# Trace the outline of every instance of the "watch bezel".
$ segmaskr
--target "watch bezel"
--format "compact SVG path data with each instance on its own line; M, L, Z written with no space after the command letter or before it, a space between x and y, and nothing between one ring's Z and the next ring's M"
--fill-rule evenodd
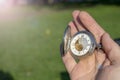
M93 53L97 45L96 41L93 35L93 34L88 31L80 31L78 32L74 35L73 36L70 43L70 50L72 53L74 55L80 57L78 56L83 56L89 54L89 55ZM89 49L87 53L83 55L77 55L73 53L75 52L72 52L71 47L72 44L71 43L74 38L78 35L82 33L83 34L89 35L88 36L91 38L89 39L93 42L90 44L92 44Z

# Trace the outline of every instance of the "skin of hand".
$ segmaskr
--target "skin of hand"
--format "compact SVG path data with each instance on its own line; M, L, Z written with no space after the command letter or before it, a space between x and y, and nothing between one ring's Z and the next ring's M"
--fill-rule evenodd
M72 13L73 19L73 21L70 21L69 24L68 24L71 29L71 33L72 37L77 31L77 30L82 31L87 30L91 32L94 36L96 40L97 44L102 43L103 49L98 51L99 50L95 50L93 54L90 56L85 57L87 58L81 59L77 64L76 62L69 51L63 56L62 57L63 63L64 63L67 70L70 76L71 80L119 80L120 78L119 73L120 75L120 47L110 38L109 34L102 29L97 23L87 12L83 11L76 10ZM101 65L103 66L100 66Z

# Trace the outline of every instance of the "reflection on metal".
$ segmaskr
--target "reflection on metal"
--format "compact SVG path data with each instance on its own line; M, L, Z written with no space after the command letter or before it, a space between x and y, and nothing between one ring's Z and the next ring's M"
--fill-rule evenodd
M67 52L68 51L70 46L71 34L70 27L67 27L64 33L64 39L63 37L64 41L64 50L66 54Z
M70 46L69 47L71 38L71 32L70 27L67 27L65 30L62 42L60 46L61 57L62 56L64 56L67 52L68 51Z

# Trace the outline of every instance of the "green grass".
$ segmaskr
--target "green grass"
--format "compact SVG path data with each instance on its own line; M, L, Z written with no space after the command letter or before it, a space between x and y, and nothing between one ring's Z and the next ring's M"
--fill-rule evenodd
M109 6L97 5L99 6L89 7L84 7L64 9L65 10L58 9L54 9L46 7L38 9L29 7L15 8L8 12L7 11L2 14L2 18L0 20L0 71L2 71L5 73L9 73L14 79L15 80L68 80L66 72L60 56L59 48L59 44L60 44L62 38L63 32L68 23L68 22L72 20L72 16L71 15L72 11L76 9L88 11L97 21L112 37L113 38L120 38L120 11L120 7L118 6Z

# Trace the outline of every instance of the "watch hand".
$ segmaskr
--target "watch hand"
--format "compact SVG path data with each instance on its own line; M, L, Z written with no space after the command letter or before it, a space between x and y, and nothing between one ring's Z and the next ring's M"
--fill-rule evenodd
M79 43L79 39L78 39L75 44L75 48L79 51L82 51L83 48L82 44Z

